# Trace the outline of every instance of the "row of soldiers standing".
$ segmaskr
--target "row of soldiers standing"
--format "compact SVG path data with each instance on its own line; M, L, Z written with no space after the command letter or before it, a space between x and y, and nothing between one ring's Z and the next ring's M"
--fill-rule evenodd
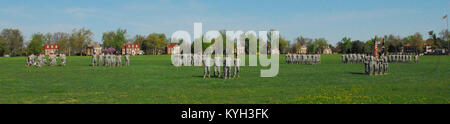
M58 61L56 60L60 59L60 64L61 66L65 66L66 64L66 58L65 54L61 54L63 53L59 54L59 58L56 54L50 54L48 58L50 59L48 61L43 53L37 56L33 54L29 55L27 59L27 66L34 66L41 67L48 64L50 66L54 66L58 64Z
M114 54L109 54L111 53L106 54L106 55L102 53L103 54L93 54L92 57L92 66L102 66L111 67L118 66L122 66L122 55L118 53ZM130 64L130 55L128 54L127 53L124 57L125 62L125 66L129 66Z
M211 73L210 71L212 66L214 66L214 73L213 77L221 78L221 68L223 65L223 77L224 79L240 77L240 67L242 63L241 62L238 56L236 56L236 58L231 57L231 55L228 55L224 58L217 56L212 59L210 56L206 55L202 55L204 56L200 56L202 61L202 65L204 66L204 73L203 78L207 78L205 77L211 78ZM234 73L232 76L232 69L234 65Z
M321 55L319 54L289 54L285 56L285 60L287 64L320 64L321 62Z
M229 55L223 58L223 57L216 56L212 59L210 55L204 54L205 55L197 54L175 54L171 56L175 57L174 58L173 64L176 66L203 66L204 68L203 78L211 78L211 71L211 67L213 67L213 75L212 77L221 78L223 77L224 79L240 77L240 69L241 63L239 57L234 58ZM222 76L221 74L221 70L223 71ZM233 71L233 67L234 65L234 69ZM234 72L233 74L231 73Z
M389 65L388 61L388 57L384 55L382 55L378 57L372 56L364 56L363 63L364 61L365 69L365 73L371 75L381 75L388 74L388 69Z
M362 63L365 61L363 60L367 57L371 57L369 55L359 54L345 54L343 55L342 56L342 62L347 64Z
M369 55L359 54L346 54L342 55L342 62L348 64L346 63L350 64L363 63L365 59L365 58L370 57ZM413 61L413 60L412 56L408 55L389 55L385 56L387 58L387 62L398 62L409 63ZM414 58L415 63L418 63L419 59L419 56L417 55L415 55Z
M173 63L174 63L175 66L193 66L191 65L197 66L201 66L203 65L202 60L202 55L198 54L174 54L173 56L176 58Z
M388 55L388 58L389 62L394 62L405 63L409 63L413 61L413 59L411 55ZM416 54L414 57L414 62L417 63L419 62L419 56Z

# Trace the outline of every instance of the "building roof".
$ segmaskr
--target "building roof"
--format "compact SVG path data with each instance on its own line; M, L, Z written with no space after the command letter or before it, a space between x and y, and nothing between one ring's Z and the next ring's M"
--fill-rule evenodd
M171 44L173 45L167 45L167 48L172 48L176 47L176 44Z
M45 44L44 47L44 49L58 49L59 45L57 44Z
M122 46L122 49L128 48L126 49L133 48L140 48L140 46L136 44L127 44L124 46Z

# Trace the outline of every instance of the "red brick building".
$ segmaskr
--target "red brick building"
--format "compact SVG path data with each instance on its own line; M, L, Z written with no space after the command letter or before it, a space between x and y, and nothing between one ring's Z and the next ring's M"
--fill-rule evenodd
M44 51L46 56L50 55L51 54L56 54L57 50L58 52L59 45L55 44L45 44L44 47Z
M93 55L95 53L99 54L102 53L102 47L99 45L92 45L94 46L90 46L86 48L86 55L89 56Z
M170 45L167 45L166 50L166 54L172 55L177 49L179 52L179 47L178 47L174 44Z
M140 46L136 44L127 44L124 46L122 46L122 54L138 55L142 55L144 53L142 52L144 51L140 50Z

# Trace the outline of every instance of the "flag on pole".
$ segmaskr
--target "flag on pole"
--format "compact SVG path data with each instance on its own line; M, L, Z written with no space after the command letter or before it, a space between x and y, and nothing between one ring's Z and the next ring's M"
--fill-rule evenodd
M444 15L446 16L442 17L442 20L444 20L448 18L448 15Z
M373 56L377 57L378 45L378 41L376 37L375 39L375 43L373 51Z
M382 55L385 55L386 54L385 45L385 39L382 39L381 44L382 45L381 48L382 46L381 51Z

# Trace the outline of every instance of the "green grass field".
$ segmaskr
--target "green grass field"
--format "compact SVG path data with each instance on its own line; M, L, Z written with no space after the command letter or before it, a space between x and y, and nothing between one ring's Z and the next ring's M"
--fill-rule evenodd
M273 78L259 78L261 67L241 67L241 79L202 79L203 67L175 67L170 64L170 56L133 56L130 67L117 67L113 68L103 67L90 67L91 57L68 57L68 65L64 67L52 67L46 66L41 68L31 67L25 67L26 57L0 58L0 103L129 103L162 103L177 104L181 103L196 104L204 103L259 104L275 103L273 104L333 103L439 103L450 104L450 56L425 56L420 58L420 64L390 63L390 75L380 76L370 76L362 74L363 70L363 64L341 64L340 55L322 55L322 65L289 65L284 63L284 56L280 58L280 72L278 76Z

